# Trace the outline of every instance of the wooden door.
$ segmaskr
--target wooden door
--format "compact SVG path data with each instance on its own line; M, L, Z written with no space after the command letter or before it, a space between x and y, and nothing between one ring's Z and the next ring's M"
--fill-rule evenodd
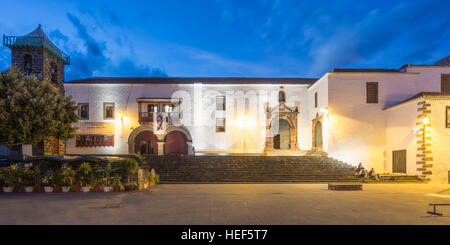
M398 151L393 151L393 173L406 173L406 150L396 150Z

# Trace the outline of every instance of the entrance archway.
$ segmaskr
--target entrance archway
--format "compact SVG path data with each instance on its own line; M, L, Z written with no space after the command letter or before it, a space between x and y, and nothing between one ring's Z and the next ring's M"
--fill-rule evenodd
M274 149L289 150L290 148L290 127L289 123L285 120L283 119L279 119L278 122L278 132L274 137Z
M183 132L176 130L175 130L168 133L165 138L164 150L164 154L167 155L188 155L187 137Z
M322 147L322 125L320 121L317 121L314 128L314 147L317 149L321 149Z
M157 137L150 131L142 131L138 133L134 139L134 152L132 153L139 153L143 155L146 154L158 154Z

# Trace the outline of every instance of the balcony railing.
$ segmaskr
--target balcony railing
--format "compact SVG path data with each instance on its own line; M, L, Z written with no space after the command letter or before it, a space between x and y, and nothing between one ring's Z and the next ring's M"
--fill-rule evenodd
M42 47L46 49L62 60L65 64L70 64L70 57L63 52L47 39L43 37L37 37L15 36L5 36L4 34L3 39L3 44L4 46L12 48L17 47Z
M148 125L154 123L154 116L155 112L140 112L139 115L139 123L142 124ZM168 120L167 123L171 124L178 123L181 115L179 112L163 112L162 115Z

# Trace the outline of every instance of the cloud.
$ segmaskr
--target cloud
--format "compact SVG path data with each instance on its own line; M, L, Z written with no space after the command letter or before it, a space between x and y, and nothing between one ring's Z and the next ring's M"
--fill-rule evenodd
M66 35L62 34L60 30L58 29L55 30L49 33L49 36L51 40L56 41L54 40L59 40L63 42L67 42L69 39Z
M67 80L71 80L96 76L168 76L163 70L145 65L136 64L131 57L114 56L114 59L106 55L110 53L107 47L107 43L99 41L92 36L85 25L81 23L80 19L74 15L68 13L67 16L72 25L76 28L77 32L76 37L81 40L82 46L84 48L84 52L80 50L71 51L71 64L68 68L66 74Z

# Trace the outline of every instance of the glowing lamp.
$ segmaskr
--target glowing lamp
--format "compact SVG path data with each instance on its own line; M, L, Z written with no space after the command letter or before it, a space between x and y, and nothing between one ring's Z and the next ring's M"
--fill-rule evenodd
M429 122L429 118L425 117L422 119L422 123L424 124L428 124Z

